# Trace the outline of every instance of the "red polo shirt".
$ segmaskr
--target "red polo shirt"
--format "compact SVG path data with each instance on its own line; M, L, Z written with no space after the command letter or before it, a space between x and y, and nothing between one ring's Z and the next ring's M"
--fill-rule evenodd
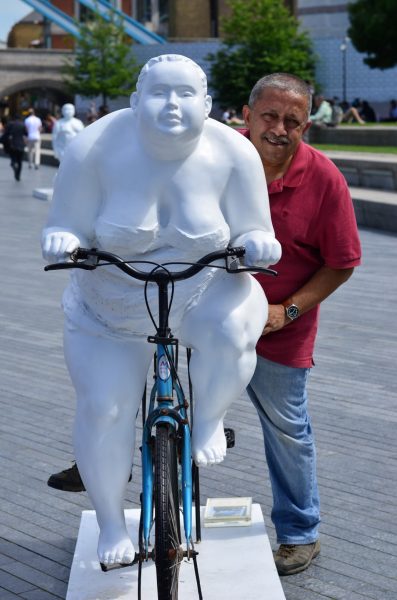
M269 304L277 304L283 302L297 291L324 265L334 269L346 269L360 265L361 248L352 201L345 179L339 170L325 155L306 144L301 142L285 176L272 182L268 187L271 215L276 237L282 245L282 257L275 267L279 277L271 277L260 274L256 276L265 291ZM317 306L280 330L261 337L257 346L258 354L272 361L294 367L313 367L313 353L318 324L319 310ZM249 138L247 130L244 135Z

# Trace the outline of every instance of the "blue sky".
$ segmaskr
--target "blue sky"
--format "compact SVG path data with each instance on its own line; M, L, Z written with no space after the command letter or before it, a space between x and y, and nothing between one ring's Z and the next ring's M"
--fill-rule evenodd
M31 6L21 0L0 0L0 41L6 41L8 33L14 24L34 9Z

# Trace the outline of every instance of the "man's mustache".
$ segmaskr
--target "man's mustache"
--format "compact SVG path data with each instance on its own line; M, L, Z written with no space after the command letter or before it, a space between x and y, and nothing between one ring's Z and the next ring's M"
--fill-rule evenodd
M261 135L261 139L267 141L271 143L283 145L289 144L289 140L287 136L281 136L277 137L275 136L271 136L265 133Z

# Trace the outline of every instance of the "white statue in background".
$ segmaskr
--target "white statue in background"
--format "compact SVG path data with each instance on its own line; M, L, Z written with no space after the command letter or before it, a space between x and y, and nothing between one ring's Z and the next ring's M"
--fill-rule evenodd
M102 248L125 258L161 262L173 260L194 261L209 252L225 248L228 243L247 246L247 262L266 266L278 262L282 251L274 236L262 164L252 143L228 127L208 117L212 106L203 70L190 59L177 55L163 55L152 59L143 67L129 108L116 111L87 127L71 144L59 168L50 215L42 239L43 255L49 262L64 260L77 246ZM109 266L91 272L74 270L62 301L66 318L64 338L65 357L77 396L74 442L78 468L95 509L100 530L98 557L105 564L132 562L135 550L126 530L123 509L124 494L133 461L135 421L154 347L146 342L146 335L155 333L144 304L142 284ZM222 461L227 451L222 421L230 404L239 397L252 377L256 362L255 346L267 319L267 302L257 281L248 274L231 275L217 269L206 269L192 279L176 283L170 326L183 345L192 348L191 372L196 402L192 443L194 460L201 466ZM158 290L154 289L152 307L156 306Z
M62 159L66 148L72 139L85 128L81 120L75 118L75 109L74 105L70 103L63 104L61 111L62 113L62 118L56 121L52 133L52 144L55 156L60 162Z

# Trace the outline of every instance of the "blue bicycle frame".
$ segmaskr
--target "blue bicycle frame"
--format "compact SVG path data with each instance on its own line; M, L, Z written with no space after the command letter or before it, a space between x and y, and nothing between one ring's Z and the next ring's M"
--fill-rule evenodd
M143 488L142 493L143 530L144 552L148 556L149 540L153 522L153 473L152 428L159 423L168 423L174 430L175 434L179 431L182 437L181 454L182 492L183 519L186 542L188 549L192 535L192 476L190 430L187 418L186 404L181 387L175 379L173 372L174 345L165 345L157 343L155 382L151 392L148 415L143 428L142 451ZM176 395L177 408L174 408L174 391ZM154 407L157 400L158 407Z
M153 457L152 434L153 427L161 423L167 423L172 428L175 435L181 435L181 448L182 496L183 520L188 556L192 537L192 469L190 429L186 411L187 405L181 388L177 380L174 362L174 350L177 346L178 341L172 337L168 324L169 307L168 300L168 286L170 282L169 273L158 273L157 283L158 289L159 323L157 327L157 336L148 336L148 341L157 344L156 358L155 382L151 393L148 414L143 427L142 452L142 520L144 553L147 559L149 552L149 544L150 534L153 524ZM174 406L174 392L177 402Z

